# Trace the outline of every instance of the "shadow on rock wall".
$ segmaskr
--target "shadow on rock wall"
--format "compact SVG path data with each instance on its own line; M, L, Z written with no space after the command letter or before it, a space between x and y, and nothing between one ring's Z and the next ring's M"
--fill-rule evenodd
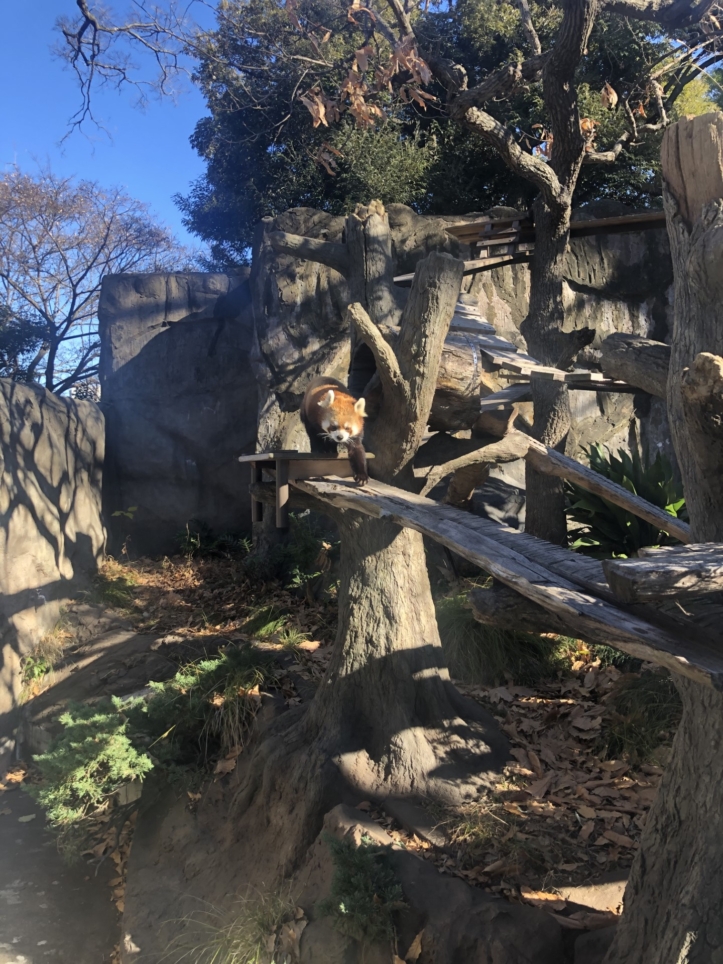
M101 518L101 497L104 438L103 415L94 403L57 397L36 385L19 384L0 378L0 755L9 748L20 684L20 661L57 622L62 603L88 584L89 576L95 572L104 550L105 534Z
M118 554L124 547L132 557L177 552L180 534L188 521L202 522L217 534L250 530L248 467L239 465L238 456L255 450L258 389L248 361L253 331L246 279L218 274L112 275L104 280L99 311L102 347L100 372L107 445L104 503L111 552Z

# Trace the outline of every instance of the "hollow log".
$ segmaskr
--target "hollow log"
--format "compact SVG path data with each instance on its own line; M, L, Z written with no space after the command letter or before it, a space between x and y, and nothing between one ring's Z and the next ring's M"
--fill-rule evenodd
M616 333L603 340L601 347L602 352L601 367L603 372L610 377L623 381L657 397L666 398L667 382L671 351L670 346L641 336L623 333Z

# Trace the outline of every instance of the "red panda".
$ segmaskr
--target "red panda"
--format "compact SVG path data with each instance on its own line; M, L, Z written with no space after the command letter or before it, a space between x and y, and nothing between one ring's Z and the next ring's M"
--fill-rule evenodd
M363 485L369 480L365 450L362 443L364 429L365 399L352 396L343 384L334 378L323 376L314 379L307 388L301 405L300 416L310 440L311 452L337 455L337 445L345 445L356 483Z

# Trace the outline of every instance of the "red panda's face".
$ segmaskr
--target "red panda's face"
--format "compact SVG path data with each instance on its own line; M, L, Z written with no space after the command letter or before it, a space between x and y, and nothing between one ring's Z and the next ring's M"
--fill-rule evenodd
M363 419L365 415L365 402L362 398L352 404L351 399L335 398L335 394L331 389L319 403L321 411L321 428L328 438L337 443L344 443L363 434Z

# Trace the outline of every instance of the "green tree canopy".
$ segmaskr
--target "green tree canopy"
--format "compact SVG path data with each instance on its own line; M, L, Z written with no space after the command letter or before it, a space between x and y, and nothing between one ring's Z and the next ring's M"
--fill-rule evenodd
M395 82L394 92L377 95L371 117L356 109L352 93L344 94L344 84L356 56L361 74L384 41L365 15L330 0L290 0L283 6L276 0L225 0L218 6L218 28L199 37L193 50L198 63L195 78L206 99L209 115L199 122L191 141L208 166L186 197L178 198L188 228L210 244L214 264L221 265L247 260L256 222L293 206L312 206L340 214L371 198L409 204L421 213L463 214L501 204L525 208L535 198L535 187L508 169L497 153L476 135L443 116L441 88L429 84L425 90L438 96L437 102L420 95L413 85ZM598 18L579 72L581 113L595 122L598 150L613 144L626 128L627 118L621 109L606 110L599 95L606 82L625 94L642 116L651 99L645 83L655 65L672 68L661 76L669 111L685 86L693 82L696 97L687 97L687 113L714 109L715 86L700 78L700 69L673 69L679 39L655 26L606 14ZM467 69L471 87L504 63L519 60L526 43L518 7L495 0L459 0L431 7L419 14L427 45ZM659 135L625 146L615 164L585 166L574 198L578 204L600 199L616 199L639 207L660 202ZM514 129L529 149L543 141L547 119L539 83L531 83L500 104L490 103L487 110ZM532 3L532 14L543 47L547 47L559 25L560 11L554 3ZM339 119L334 114L339 102L348 108Z

